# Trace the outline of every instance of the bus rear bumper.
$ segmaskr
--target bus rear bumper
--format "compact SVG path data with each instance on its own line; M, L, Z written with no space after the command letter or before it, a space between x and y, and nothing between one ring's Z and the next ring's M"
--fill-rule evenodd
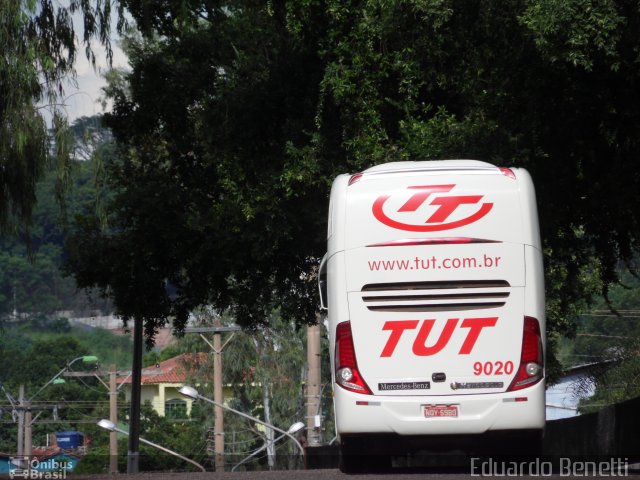
M335 398L336 426L338 435L379 434L418 435L422 436L437 435L479 434L494 431L527 430L543 430L545 422L545 390L544 381L521 391L495 394L442 396L393 396L363 395L349 392L336 385ZM430 417L425 411L428 406L436 406L447 411L447 416Z

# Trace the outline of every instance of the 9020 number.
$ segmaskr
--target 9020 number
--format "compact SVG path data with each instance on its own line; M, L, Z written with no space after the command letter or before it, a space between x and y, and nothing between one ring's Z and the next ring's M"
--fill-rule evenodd
M474 371L474 375L478 376L483 374L486 375L511 375L514 370L514 366L513 362L509 361L505 362L499 361L494 362L475 362L473 366Z

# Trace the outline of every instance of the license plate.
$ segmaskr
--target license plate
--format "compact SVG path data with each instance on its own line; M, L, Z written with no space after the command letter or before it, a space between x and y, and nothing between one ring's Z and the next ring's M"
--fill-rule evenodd
M458 405L424 405L423 410L424 416L427 418L442 417L446 417L453 418L458 417Z

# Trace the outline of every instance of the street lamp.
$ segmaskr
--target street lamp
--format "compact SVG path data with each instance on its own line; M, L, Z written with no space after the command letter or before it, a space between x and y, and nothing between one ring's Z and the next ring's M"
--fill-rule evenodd
M232 473L239 466L245 463L262 451L266 449L268 445L266 442L265 444L252 453L248 456L243 459L232 468ZM296 433L305 428L305 424L299 421L290 426L287 433L292 435ZM278 437L274 439L271 443L275 444L275 443L286 436L283 434Z
M139 436L139 441L164 452L177 457L199 468L202 472L206 471L204 467L198 463L167 448L154 443L143 438ZM102 419L97 422L98 426L99 426L111 432L118 432L129 436L129 433L126 431L118 428L114 423L107 419Z
M303 458L305 457L305 451L300 443L292 434L273 425L267 423L259 419L225 405L221 404L199 394L195 388L188 386L184 386L179 389L179 393L192 399L201 399L221 408L225 409L257 423L261 424L282 434L287 436L294 441L297 446L298 447Z
M32 396L29 401L33 400L35 397L47 387L52 384L60 384L65 383L63 379L59 378L70 366L76 362L81 360L87 364L93 364L98 362L98 357L93 355L86 355L84 356L80 356L74 359L67 363L63 369L62 369L54 376Z

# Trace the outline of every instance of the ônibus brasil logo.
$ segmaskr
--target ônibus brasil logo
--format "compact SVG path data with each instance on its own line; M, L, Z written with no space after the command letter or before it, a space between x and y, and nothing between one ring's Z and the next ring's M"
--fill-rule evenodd
M375 200L372 209L373 214L378 221L392 228L415 232L431 232L448 230L471 224L486 216L493 207L493 203L481 202L483 195L437 195L450 192L456 184L443 185L411 186L407 188L415 192L397 211L398 213L409 212L415 212L428 200L432 200L427 204L438 208L423 223L404 223L389 217L384 211L384 206L391 195L382 195ZM479 208L473 213L463 218L448 221L457 208L462 205L480 204Z

